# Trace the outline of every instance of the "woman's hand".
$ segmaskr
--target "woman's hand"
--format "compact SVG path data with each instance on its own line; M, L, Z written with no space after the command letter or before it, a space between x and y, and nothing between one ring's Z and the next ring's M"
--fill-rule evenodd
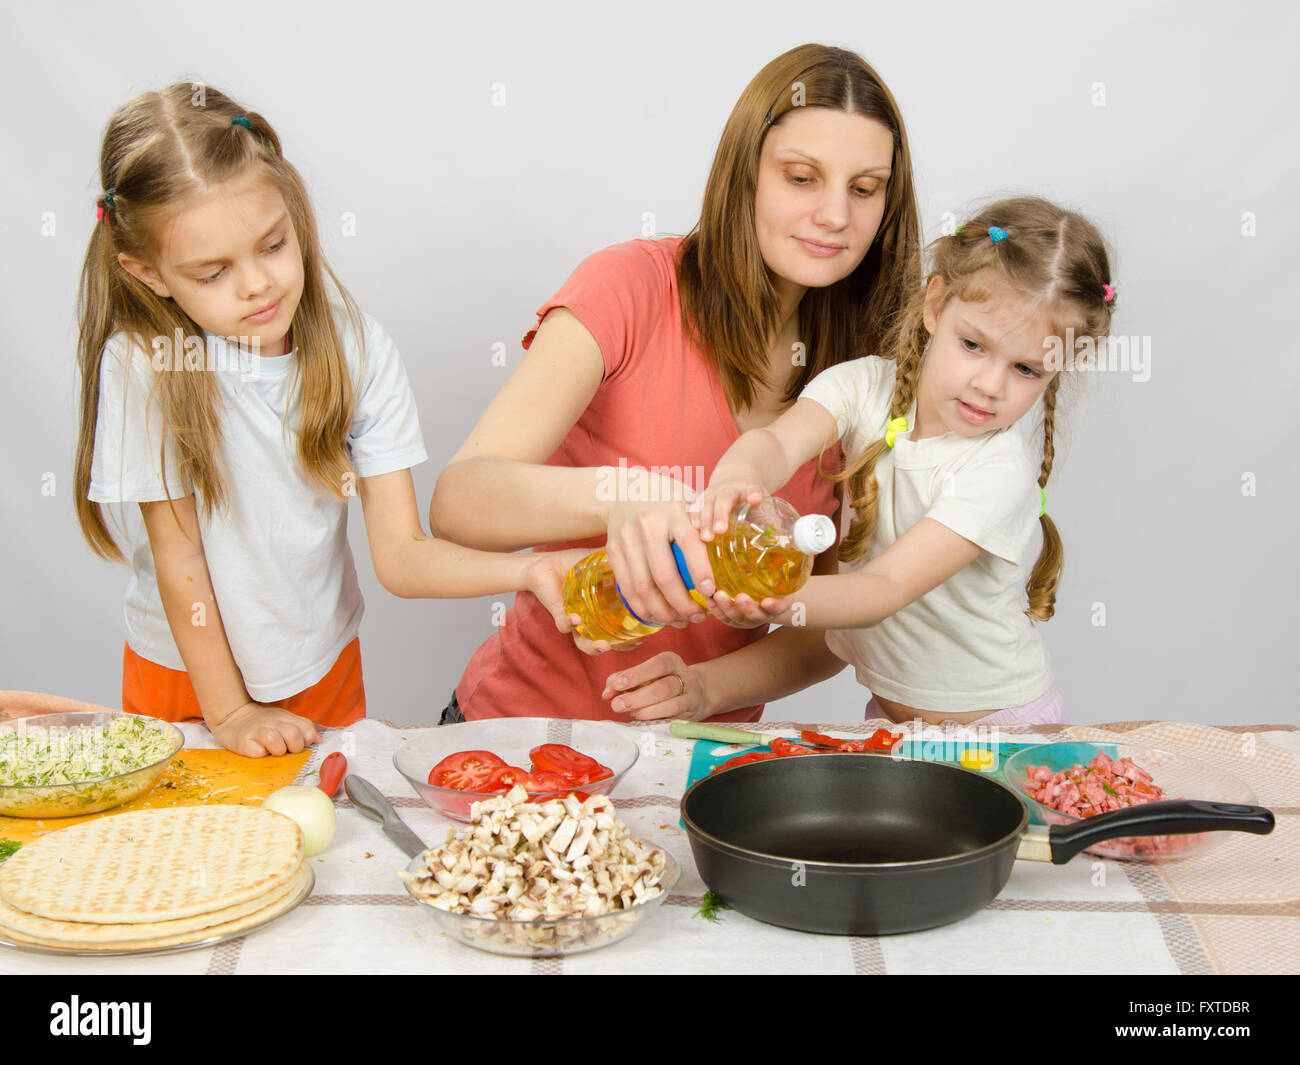
M611 709L640 720L675 718L686 720L705 720L713 714L701 674L673 652L664 652L625 670L610 674L601 698L612 698Z
M559 633L572 633L575 645L585 654L593 656L605 653L612 648L621 651L630 651L640 646L640 640L612 645L607 641L591 641L576 631L582 619L578 614L564 612L563 587L568 574L573 566L591 554L590 549L571 549L562 551L534 553L536 561L530 565L526 573L528 588L551 614Z
M687 508L695 496L689 487L678 481L646 472L643 476L657 478L651 497L672 502L618 502L608 505L606 551L621 594L634 614L649 624L684 626L691 621L704 621L705 609L691 596L679 573L671 545L677 542L696 587L705 598L713 593L714 586L707 550L696 531Z
M209 724L209 730L221 746L238 754L249 757L276 756L303 751L304 747L320 742L321 737L311 721L277 706L248 702L227 715L218 725Z

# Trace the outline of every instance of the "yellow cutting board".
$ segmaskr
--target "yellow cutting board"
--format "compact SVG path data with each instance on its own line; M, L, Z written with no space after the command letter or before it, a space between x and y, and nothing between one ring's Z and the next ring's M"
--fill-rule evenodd
M133 810L194 805L209 803L258 805L273 791L293 783L310 756L309 750L277 757L248 758L223 749L183 749L170 764L153 788L132 801L98 813L64 818L34 819L0 816L0 839L27 843L47 833L82 822Z

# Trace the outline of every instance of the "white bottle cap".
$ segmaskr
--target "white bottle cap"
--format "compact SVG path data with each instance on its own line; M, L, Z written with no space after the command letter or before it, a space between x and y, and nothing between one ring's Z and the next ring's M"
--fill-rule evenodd
M836 530L834 522L825 515L816 514L802 516L793 523L793 534L794 544L799 551L807 555L817 555L831 547L835 540Z

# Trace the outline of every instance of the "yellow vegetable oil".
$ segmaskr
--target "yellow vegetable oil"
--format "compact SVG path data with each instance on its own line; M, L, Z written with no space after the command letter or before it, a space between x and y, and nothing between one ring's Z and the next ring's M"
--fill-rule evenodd
M727 531L706 544L715 585L733 599L743 593L758 601L791 595L804 584L812 570L814 557L835 542L834 522L822 515L800 516L788 502L772 496L757 505L742 504L733 512ZM603 548L575 564L566 578L563 597L566 613L578 615L582 620L575 630L586 639L614 644L639 640L658 631L661 626L644 622L631 612L619 591ZM703 606L708 602L695 590L679 547L673 544L679 572L691 593Z

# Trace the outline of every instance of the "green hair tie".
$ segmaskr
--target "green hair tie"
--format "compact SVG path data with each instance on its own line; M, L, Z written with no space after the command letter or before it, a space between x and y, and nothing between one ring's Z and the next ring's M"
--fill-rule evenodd
M894 448L896 434L908 431L908 423L906 417L898 417L888 421L884 438L888 448Z
M1039 517L1041 518L1045 516L1046 506L1046 497L1045 488L1040 488L1040 494L1041 504Z
M251 132L251 122L246 116L238 116L231 120L231 126L239 125Z

